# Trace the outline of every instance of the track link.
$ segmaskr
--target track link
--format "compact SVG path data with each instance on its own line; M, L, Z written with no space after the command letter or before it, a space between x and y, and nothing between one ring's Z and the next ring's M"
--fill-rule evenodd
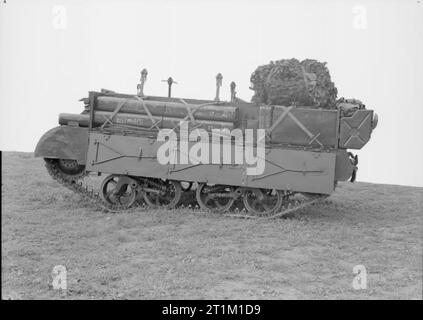
M278 218L283 217L296 212L300 210L315 204L327 198L329 195L314 195L305 200L301 202L297 201L291 201L286 204L277 212L273 214L266 216L261 216L253 215L247 212L245 213L230 213L224 215L233 218L255 219L266 220Z
M130 209L124 206L116 205L112 205L103 200L103 199L98 192L88 186L83 184L82 180L90 173L86 171L80 174L75 176L71 176L63 174L54 161L46 160L45 165L48 172L51 177L65 187L74 192L80 196L85 200L91 204L100 208L108 212L115 213L126 211L134 211L138 206L132 206Z
M50 176L56 181L68 189L79 195L83 199L93 205L107 212L112 213L133 212L144 207L138 203L128 208L122 205L113 205L107 202L101 197L100 193L96 191L91 187L83 183L84 178L89 175L89 172L84 171L77 175L70 176L63 173L58 167L56 162L46 158L45 165ZM288 201L283 205L282 209L275 213L268 216L259 216L251 214L247 212L243 213L232 213L234 212L223 213L223 216L231 218L254 219L267 220L282 217L312 205L328 197L327 195L313 195L308 197L303 201Z

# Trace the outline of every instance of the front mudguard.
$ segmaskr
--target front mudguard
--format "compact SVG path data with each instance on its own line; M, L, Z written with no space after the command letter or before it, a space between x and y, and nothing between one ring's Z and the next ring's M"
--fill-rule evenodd
M35 157L78 160L76 161L83 166L86 162L86 156L87 152L89 135L88 134L88 128L64 126L58 126L46 132L40 139L35 149L34 154Z

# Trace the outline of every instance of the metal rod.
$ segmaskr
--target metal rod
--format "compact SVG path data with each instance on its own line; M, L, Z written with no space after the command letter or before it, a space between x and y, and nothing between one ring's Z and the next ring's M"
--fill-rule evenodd
M216 76L216 94L215 101L220 101L220 88L222 85L222 81L223 77L221 73L218 73Z
M236 93L235 88L236 90L236 84L233 80L230 85L231 93L231 102L235 102L236 98Z
M162 80L162 82L167 82L168 84L168 96L170 99L171 95L172 85L175 84L177 84L177 82L172 79L174 78L170 77L166 80Z
M143 93L145 83L147 79L148 72L147 69L144 68L141 72L140 84L137 85L137 95L140 96L144 96L144 91Z

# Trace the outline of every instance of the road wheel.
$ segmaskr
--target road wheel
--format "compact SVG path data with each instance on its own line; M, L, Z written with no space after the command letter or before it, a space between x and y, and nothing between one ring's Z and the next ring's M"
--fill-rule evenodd
M256 188L252 189L249 189L245 191L243 198L244 207L246 208L249 213L260 217L264 217L269 216L277 212L281 207L283 203L284 199L284 194L282 191L270 189L261 189Z
M178 181L155 179L148 179L148 180L144 189L144 199L147 205L152 208L163 207L169 209L174 208L179 202L181 198L182 190L180 183Z
M201 183L198 187L196 191L196 198L198 203L203 210L209 210L221 213L229 210L233 204L235 200L233 189L231 186L219 185L210 186L205 183Z
M121 206L128 208L132 206L136 202L137 196L137 183L129 177L118 175L110 175L104 179L101 186L101 195L104 200L108 203L112 205L116 205Z

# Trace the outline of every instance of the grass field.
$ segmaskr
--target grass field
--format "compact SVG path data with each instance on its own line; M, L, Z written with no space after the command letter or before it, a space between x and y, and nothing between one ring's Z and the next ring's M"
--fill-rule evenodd
M153 210L117 214L105 213L91 206L50 178L41 159L34 159L31 153L3 153L2 184L2 299L211 299L298 299L422 299L423 188L361 183L342 183L328 200L285 218L257 221L231 218L189 209ZM52 270L55 265L64 265L67 271L67 290L55 290L52 286ZM365 265L367 272L367 289L355 290L352 286L354 265Z

